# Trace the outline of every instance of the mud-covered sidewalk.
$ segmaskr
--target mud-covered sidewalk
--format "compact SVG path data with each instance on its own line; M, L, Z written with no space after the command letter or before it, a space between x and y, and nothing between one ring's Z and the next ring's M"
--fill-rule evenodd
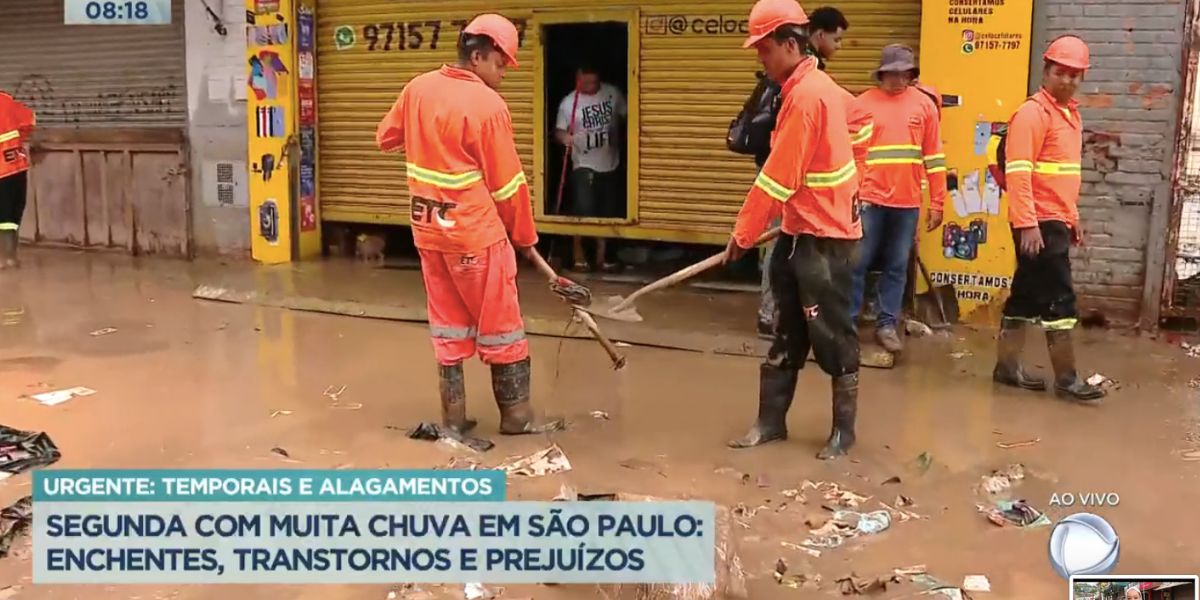
M1173 342L1094 331L1080 332L1080 369L1112 378L1117 386L1101 408L1084 408L1057 401L1051 395L996 389L991 385L992 333L961 328L949 336L914 340L899 368L862 372L858 445L850 458L826 464L813 459L829 424L829 381L812 365L802 373L787 442L736 452L723 445L750 425L756 406L759 343L752 336L754 295L673 290L639 303L644 324L600 322L611 337L626 341L627 368L615 372L595 341L538 335L532 338L535 402L540 410L569 419L569 430L549 436L500 438L486 368L476 361L467 365L468 407L496 448L481 455L404 437L403 429L437 417L436 373L422 316L424 301L417 272L329 262L281 267L151 260L59 251L34 251L20 272L0 275L0 425L48 433L63 453L55 468L429 468L475 461L486 467L558 444L572 463L570 472L509 480L512 499L551 499L564 483L583 493L615 492L713 500L734 510L751 599L840 597L843 576L871 579L921 564L931 577L958 586L967 575L985 575L993 591L973 596L1002 599L1062 598L1068 586L1050 568L1047 553L1049 529L994 525L977 507L1021 498L1053 519L1075 511L1048 506L1051 493L1117 492L1120 506L1096 509L1121 535L1120 573L1190 573L1200 564L1192 539L1200 521L1193 508L1200 500L1200 459L1200 362ZM0 595L8 585L13 598L198 598L388 598L462 598L462 586L307 586L33 586L29 542L24 538L0 564ZM882 510L881 502L897 509L885 531L856 535L816 556L803 543L841 534L824 506L866 512ZM569 312L532 277L521 288L530 332L558 334L568 329ZM502 598L600 598L593 586L509 586ZM912 597L926 590L929 579L905 575L874 598ZM46 407L28 395L80 385L97 393ZM31 492L27 472L0 481L0 507ZM986 475L1014 464L1025 465L1009 489L982 490ZM1030 363L1044 373L1048 365L1043 345L1031 343ZM200 285L238 302L217 302L192 298ZM632 286L599 287L596 295L628 294ZM780 559L788 566L780 584L773 575ZM576 324L568 336L588 335ZM831 493L830 483L854 495Z

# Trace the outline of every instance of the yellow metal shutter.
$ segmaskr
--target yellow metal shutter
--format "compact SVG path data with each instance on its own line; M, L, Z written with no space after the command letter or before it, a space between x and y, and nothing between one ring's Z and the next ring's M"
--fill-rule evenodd
M754 51L740 49L746 34L728 31L727 21L746 18L749 2L732 2L720 4L642 4L641 79L641 119L639 225L647 228L701 231L717 236L727 234L757 171L752 158L732 154L724 144L729 124L755 85L754 73L761 69ZM916 49L919 39L921 0L849 1L834 3L851 22L840 53L829 63L827 73L856 94L871 84L870 73L877 65L881 47L891 43L905 43ZM819 5L805 4L810 11Z
M664 239L697 239L685 232L703 233L715 240L727 232L755 175L753 160L730 153L723 145L728 125L755 84L753 73L760 68L752 50L743 50L736 23L746 20L752 2L673 2L645 0L638 2L599 2L605 6L636 6L641 12L640 30L629 34L642 36L639 63L640 107L640 130L639 215L636 227L659 232L652 236ZM483 12L498 12L521 22L532 22L533 12L596 7L592 0L512 0L488 3L469 0L396 2L388 0L321 0L318 12L318 94L320 194L324 218L333 221L406 223L408 201L401 158L381 155L373 146L376 126L409 78L455 60L454 47L461 25L454 23ZM856 93L870 84L870 74L884 45L899 42L918 47L921 0L849 0L836 4L852 23L841 52L830 65L829 74ZM535 57L535 27L525 30L518 70L510 71L501 91L512 111L518 147L535 196L540 189L533 167L533 120ZM407 29L410 24L419 24L420 43L397 51L398 24ZM364 27L392 25L393 44L385 51L387 29L379 30L375 51L364 37ZM356 34L353 47L337 49L337 29L348 28ZM432 23L440 23L437 47L431 49ZM733 31L722 29L734 20Z
M415 76L456 60L455 45L464 20L484 11L497 11L512 19L527 18L532 14L527 2L525 8L457 2L396 2L388 0L321 0L318 9L318 64L317 81L319 133L319 192L324 218L333 221L407 223L409 203L402 158L381 154L374 145L376 126L395 101L403 86ZM511 110L519 153L532 186L533 108L533 55L530 29L517 56L522 68L510 70L501 91ZM337 47L337 29L350 27L357 37L353 45L340 51ZM374 48L363 32L377 31ZM403 27L405 47L397 50ZM391 28L392 41L388 43L388 24Z
M106 127L135 126L183 126L187 120L183 0L173 0L170 25L64 25L64 0L26 0L18 2L4 2L0 18L0 87L35 110L39 126Z

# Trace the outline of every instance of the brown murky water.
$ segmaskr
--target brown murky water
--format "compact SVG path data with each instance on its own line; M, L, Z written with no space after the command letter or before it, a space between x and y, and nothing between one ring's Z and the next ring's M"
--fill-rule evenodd
M1047 556L1048 529L1024 530L992 526L976 510L980 477L1011 463L1024 463L1029 475L1012 493L1057 518L1074 511L1047 506L1052 492L1119 492L1120 506L1097 509L1122 535L1121 573L1183 573L1200 572L1200 551L1193 541L1200 528L1200 465L1180 455L1199 446L1200 392L1187 384L1200 374L1200 361L1163 342L1089 332L1080 339L1081 371L1100 371L1121 385L1103 407L1086 409L1057 401L1048 395L994 389L990 382L991 337L963 329L953 337L915 341L901 368L863 372L858 445L851 459L825 464L811 458L827 433L829 382L814 366L803 373L790 419L791 440L749 451L726 450L723 442L750 425L756 402L757 359L639 347L627 348L629 368L612 372L595 343L534 337L534 395L540 410L571 419L570 431L553 435L575 467L563 475L509 482L514 499L550 499L564 482L585 493L615 492L710 499L729 506L763 507L739 529L752 599L839 597L834 580L852 572L867 578L919 563L945 582L960 583L965 575L987 575L996 599L1065 598L1066 584L1051 571ZM189 296L196 283L235 269L237 278L273 286L294 271L117 258L61 252L35 252L19 274L0 274L0 410L0 424L49 432L64 454L56 468L304 467L415 468L446 465L454 455L442 446L407 439L386 425L405 427L436 416L436 375L424 326L198 301ZM313 598L382 600L396 586L32 586L31 565L26 544L0 563L0 585L20 585L19 599ZM881 534L860 537L815 559L783 545L807 538L806 517L823 511L814 493L806 504L787 500L781 491L800 488L804 480L830 481L869 497L866 509L902 494L917 502L911 510L927 518L898 522ZM753 319L751 296L707 298L692 293L676 295L672 320L715 325ZM467 366L469 406L483 436L495 431L497 419L484 366L474 361ZM503 597L546 599L598 597L589 587L511 586ZM546 437L495 438L485 465L548 445ZM85 385L99 393L50 408L20 397L27 393ZM792 571L822 575L819 591L777 586L770 573L781 556ZM30 492L26 473L0 483L0 506ZM461 586L421 586L439 598L461 598ZM921 589L907 582L876 597L911 597ZM996 443L1040 439L1035 445L1003 450ZM1029 361L1046 371L1045 350L1037 346ZM335 406L322 392L346 386ZM286 462L269 450L284 447L296 462ZM402 275L372 270L367 281ZM932 459L924 470L916 458L924 452ZM89 333L111 327L118 331L97 337ZM610 420L595 419L591 411L606 411Z

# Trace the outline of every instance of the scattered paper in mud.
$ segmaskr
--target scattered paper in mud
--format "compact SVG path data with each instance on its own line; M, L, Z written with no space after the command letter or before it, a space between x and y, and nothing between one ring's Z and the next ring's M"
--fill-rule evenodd
M561 448L556 444L534 454L524 457L515 457L501 464L497 468L505 471L510 475L528 477L538 477L556 473L570 471L572 467L567 457Z
M914 566L895 568L893 571L894 575L899 576L906 576L923 575L927 573L927 566L923 564L921 565L912 565Z
M1181 346L1186 352L1188 356L1193 358L1200 357L1200 344L1190 344L1186 342L1182 342Z
M481 583L469 583L464 585L464 598L467 600L490 600L496 597L495 593Z
M274 418L280 416L290 416L295 412L291 410L274 410L269 417Z
M990 582L986 576L980 575L969 575L964 578L962 589L972 592L991 592Z
M849 490L843 489L839 484L832 482L814 482L806 480L802 485L802 489L814 489L818 491L826 501L833 503L838 507L843 508L857 508L863 503L870 499L870 497L861 495Z
M107 327L90 332L89 335L93 337L99 337L115 333L118 331L116 328Z
M97 391L84 387L76 387L68 389L46 392L29 396L45 406L55 406L66 402L76 397L82 397L94 395Z
M972 356L974 355L971 352L966 350L959 350L961 351L956 351L949 354L950 357L956 359L960 359Z
M590 412L590 416L596 419L601 420L610 420L610 416L608 412L596 410Z
M788 489L780 491L780 494L791 501L797 501L801 503L806 503L807 501L805 494L799 490L795 489Z
M1020 464L1012 464L1004 469L995 471L990 475L984 476L980 485L980 489L985 492L994 495L1004 492L1010 489L1018 482L1025 478L1024 466Z

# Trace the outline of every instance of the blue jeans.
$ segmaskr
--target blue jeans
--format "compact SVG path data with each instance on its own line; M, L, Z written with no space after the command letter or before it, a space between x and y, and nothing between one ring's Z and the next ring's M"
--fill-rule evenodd
M920 210L916 208L893 208L864 203L862 207L862 222L864 233L860 247L860 260L854 273L851 294L851 317L857 320L863 304L865 275L874 264L882 271L878 286L878 307L877 328L895 327L902 307L903 297L906 286L910 253L914 245Z

